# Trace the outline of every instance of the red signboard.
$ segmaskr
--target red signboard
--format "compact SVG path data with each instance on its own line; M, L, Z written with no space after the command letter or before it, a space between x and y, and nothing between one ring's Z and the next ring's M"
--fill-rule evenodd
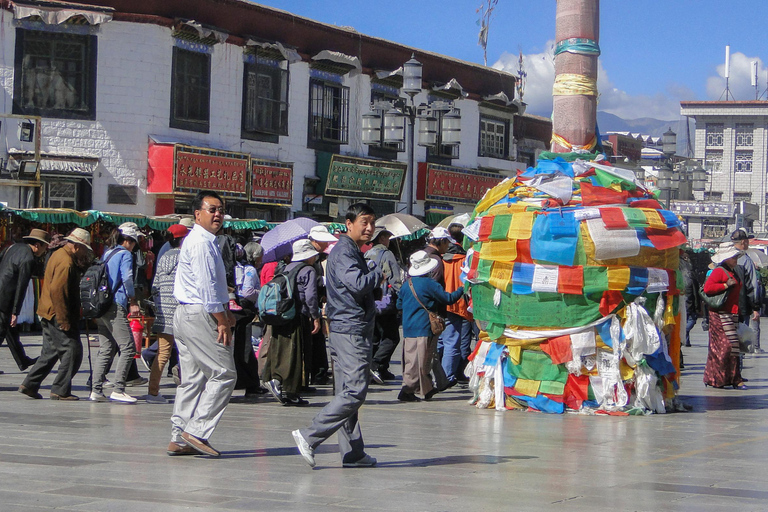
M476 170L459 168L430 163L419 163L417 199L455 203L476 204L483 196L488 189L492 188L502 181L503 177L496 173Z
M251 167L251 184L250 203L292 206L292 176L293 170L290 166L276 162L265 161L253 159Z
M249 158L248 154L221 151L180 145L176 145L174 168L174 190L178 192L197 193L200 189L216 191L223 196L230 198L247 199L247 177Z

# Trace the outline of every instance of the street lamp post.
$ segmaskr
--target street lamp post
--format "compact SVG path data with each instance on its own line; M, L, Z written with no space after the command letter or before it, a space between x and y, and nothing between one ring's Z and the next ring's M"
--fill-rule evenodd
M402 75L403 79L402 91L409 97L407 102L402 99L391 101L378 101L371 104L371 111L362 116L362 142L367 145L382 145L386 143L406 144L407 162L405 195L406 201L406 213L413 215L414 194L416 118L420 121L418 146L434 147L439 143L445 145L458 145L460 141L460 113L450 101L438 101L428 104L415 105L414 97L422 91L422 64L413 57L403 65ZM440 123L441 138L438 138L438 116L443 113ZM408 127L407 134L404 133L404 123L406 119Z

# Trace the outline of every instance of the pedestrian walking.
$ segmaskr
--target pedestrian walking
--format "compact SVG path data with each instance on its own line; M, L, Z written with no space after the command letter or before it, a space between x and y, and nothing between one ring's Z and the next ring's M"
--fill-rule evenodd
M82 228L75 228L65 239L66 243L51 256L46 267L37 313L40 317L43 331L41 355L32 367L18 391L34 399L42 399L39 388L56 363L60 361L58 370L51 387L50 398L54 400L79 400L78 396L71 394L72 380L79 370L83 355L83 347L79 337L78 323L80 318L80 303L79 292L80 270L76 262L84 259L85 253L91 251L91 241L90 234Z
M136 347L127 316L140 317L140 310L136 297L134 285L133 253L142 235L135 223L129 221L119 226L110 236L110 248L103 254L102 259L106 263L108 283L113 295L113 302L105 314L96 319L100 344L93 370L92 389L89 397L91 401L104 402L108 400L103 391L104 381L115 357L119 352L115 373L114 388L108 399L124 403L135 403L138 399L125 393L126 382L130 367L134 362Z
M223 225L224 203L219 195L212 191L199 191L192 202L195 224L181 248L174 284L174 297L180 302L174 315L173 331L179 355L182 380L177 390L172 419L171 441L167 450L168 455L201 454L217 457L221 454L207 441L214 431L230 399L236 380L236 371L233 357L232 332L235 322L233 316L225 306L229 303L226 273L219 248L216 242L216 234Z
M305 374L310 377L305 379L305 385L304 390L311 392L315 391L309 384L326 384L329 379L328 373L329 367L327 352L326 335L322 327L318 332L312 335L311 342L305 345L309 349L305 354ZM324 226L320 225L311 228L308 237L313 246L319 253L313 266L317 275L318 302L321 309L323 304L327 301L327 296L325 284L325 277L324 264L327 258L326 250L331 243L336 243L338 239Z
M175 344L173 329L173 319L178 303L173 294L175 278L181 246L189 231L187 227L181 224L169 226L168 231L173 238L169 241L170 247L159 259L152 287L152 294L155 306L155 318L152 329L157 335L158 351L150 367L150 372L146 402L154 404L163 404L168 403L167 399L159 393L159 385L165 366L170 359Z
M30 233L19 242L7 248L0 256L0 315L0 344L5 340L20 371L24 371L36 361L27 355L19 337L17 321L36 262L47 252L50 238L48 233L40 229L32 229Z
M717 266L707 279L703 287L704 293L711 296L727 293L727 297L722 307L717 311L710 307L709 312L709 342L708 355L704 373L704 385L720 388L731 386L735 389L747 389L741 376L739 361L740 351L737 330L739 315L739 298L743 284L736 270L737 259L742 253L732 242L721 244L711 259Z
M263 257L263 250L260 244L252 241L243 246L243 261L238 261L235 270L236 297L241 309L233 312L236 321L234 333L234 358L237 375L235 389L245 389L244 397L252 398L267 392L260 385L259 369L251 338L254 319L257 318L257 301L260 289L259 274L257 268L261 266L261 261Z
M309 403L299 395L302 384L304 359L304 349L307 340L320 330L321 324L317 288L317 278L313 265L319 253L307 239L294 242L292 260L283 271L293 288L296 312L294 319L286 324L272 325L270 347L263 376L269 391L284 405L304 406Z
M371 207L362 203L352 204L346 214L347 233L342 235L330 253L327 263L326 287L328 300L326 311L330 324L329 342L333 364L334 380L334 397L314 418L309 427L291 432L303 458L311 467L315 467L314 450L334 433L338 431L338 442L343 467L370 467L376 465L376 459L366 454L357 412L364 402L369 387L375 309L373 292L382 280L382 273L372 264L373 269L369 268L360 249L371 240L375 227L375 214Z
M449 294L436 282L429 275L439 263L425 251L418 251L410 256L411 267L408 272L410 278L403 286L396 305L403 311L403 385L397 399L406 402L420 401L415 392L419 392L429 401L440 389L435 387L430 376L436 351L438 333L433 333L430 321L430 312L437 314L438 307L453 304L463 296L464 288L460 287Z
M373 343L374 347L372 370L372 376L375 382L381 384L385 381L395 379L395 375L389 371L390 360L400 342L400 322L396 305L397 297L402 284L401 270L393 253L389 250L389 246L392 233L383 228L376 228L372 242L373 246L365 254L366 261L374 261L386 279L381 286L382 290L382 297L387 296L387 305L377 312Z

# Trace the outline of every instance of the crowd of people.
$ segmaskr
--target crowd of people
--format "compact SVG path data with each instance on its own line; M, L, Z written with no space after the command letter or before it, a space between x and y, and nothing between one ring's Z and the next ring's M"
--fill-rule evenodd
M165 244L158 250L150 296L142 300L137 283L136 253L144 235L135 223L127 222L114 229L104 253L95 260L89 232L77 227L52 248L49 234L37 228L0 254L0 339L5 338L20 370L30 370L18 390L32 399L41 399L40 387L58 362L59 367L50 389L51 400L79 401L71 383L83 364L82 328L95 325L99 343L89 374L87 399L94 402L136 403L139 398L129 388L147 384L146 404L166 404L170 399L161 394L160 380L169 365L177 382L168 455L201 454L219 456L209 440L235 389L243 389L245 399L269 393L284 406L303 406L309 403L304 397L332 379L335 395L308 427L292 432L301 454L313 466L313 450L336 431L344 467L373 466L377 460L365 453L357 413L371 385L396 381L389 364L399 349L402 356L402 387L397 400L407 402L433 399L435 394L467 380L463 374L474 332L460 277L465 255L460 224L431 231L425 249L414 252L403 266L390 248L392 233L375 225L376 216L367 204L354 204L346 214L346 231L337 237L320 224L312 228L306 237L292 242L289 254L278 261L262 263L264 251L256 240L241 245L223 232L224 202L214 191L200 192L192 203L193 219L168 227ZM41 355L36 359L28 357L19 338L17 316L35 266L44 268L37 313L43 330ZM82 275L93 264L103 267L108 307L94 319L81 318ZM282 279L292 291L293 311L288 320L272 321L264 301ZM130 322L151 315L154 345L148 349L137 346ZM140 377L136 365L139 352L149 371L149 379ZM443 318L440 328L433 327L432 316Z
M59 368L49 390L51 400L77 401L71 382L82 366L83 356L81 305L84 287L83 272L94 265L103 270L106 307L94 318L99 342L88 381L89 401L135 403L138 399L127 392L126 387L147 384L146 404L167 404L170 399L160 394L160 381L169 365L176 382L168 455L202 454L215 457L221 455L209 441L236 388L244 390L245 399L269 393L284 406L307 406L304 396L332 379L335 394L308 426L292 432L301 456L314 467L314 450L336 431L344 467L371 467L377 460L366 453L357 414L371 385L396 381L390 362L398 350L402 357L402 386L396 400L403 402L429 401L438 393L468 380L463 372L477 332L462 284L465 256L461 224L435 228L427 235L426 246L410 255L405 266L389 248L393 233L375 225L375 212L364 203L353 204L345 214L346 231L337 237L320 224L291 244L280 260L263 263L264 250L255 239L241 245L222 231L225 211L223 199L213 191L201 191L192 202L193 218L168 228L165 243L159 250L149 299L142 302L137 292L136 250L144 235L135 223L128 222L116 227L102 256L95 261L89 232L79 227L53 243L47 232L37 228L0 253L0 332L21 372L29 370L18 391L33 399L43 399L39 389L58 361ZM701 287L685 253L681 258L687 317L684 346L690 346L690 331L701 315L710 334L704 382L708 387L746 389L747 379L742 376L743 330L751 322L758 330L763 290L754 261L747 256L750 235L740 228L712 256L711 270ZM28 357L19 338L18 319L27 287L36 268L44 268L37 313L42 329L42 348L39 358ZM132 332L131 321L144 315L153 316L154 346L141 351ZM149 379L140 378L136 367L137 349L149 370ZM107 378L116 360L113 378Z

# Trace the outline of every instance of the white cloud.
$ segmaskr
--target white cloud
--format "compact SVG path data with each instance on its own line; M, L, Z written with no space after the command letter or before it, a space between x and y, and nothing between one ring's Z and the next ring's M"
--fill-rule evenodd
M680 111L679 100L691 99L692 93L686 87L670 86L666 94L660 93L653 95L632 95L614 85L602 65L602 61L598 60L598 110L608 112L626 119L633 119L648 117L664 120L677 119ZM553 55L554 41L550 39L545 46L550 50L541 53L524 55L523 64L528 76L523 99L528 105L528 112L549 117L552 110L552 86L554 82L554 59ZM517 75L518 55L504 53L492 67Z
M766 69L761 59L757 57L748 57L741 52L731 53L730 60L730 68L729 89L734 100L755 100L755 89L751 84L751 62L756 60L758 63L758 80L759 90L762 94L766 87ZM717 76L712 76L707 79L706 86L707 95L712 100L726 100L724 93L726 85L725 76L725 63L716 66Z

